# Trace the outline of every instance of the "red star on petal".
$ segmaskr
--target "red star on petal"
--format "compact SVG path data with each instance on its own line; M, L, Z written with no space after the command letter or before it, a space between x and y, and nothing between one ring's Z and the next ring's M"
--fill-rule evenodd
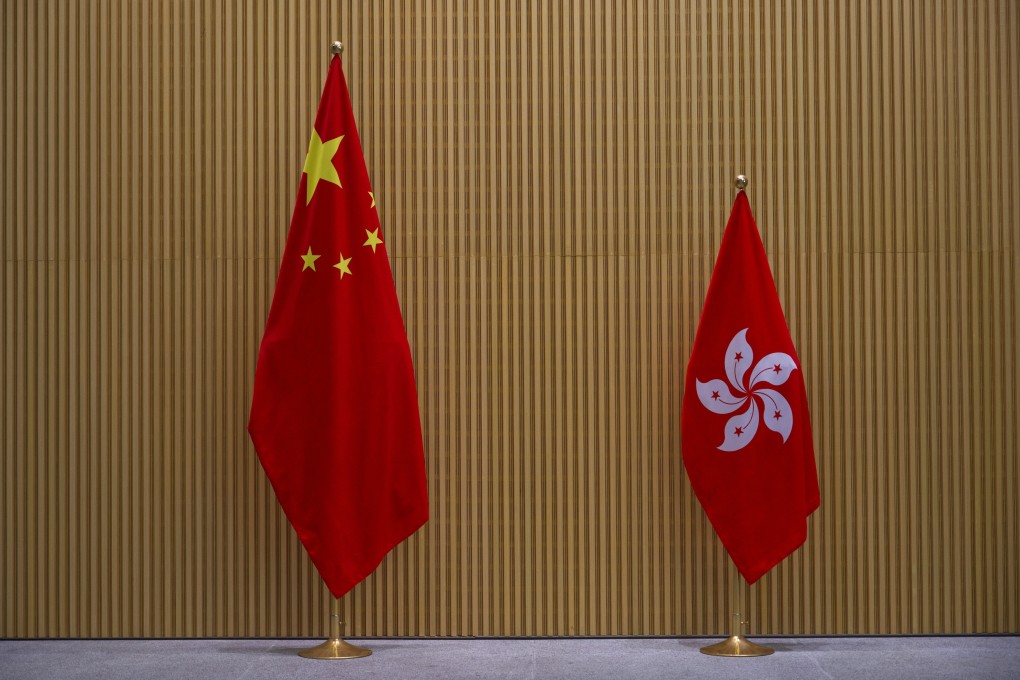
M781 411L776 410L774 414L774 418L778 420L782 418Z
M741 352L737 352L735 355L735 360L738 361L742 360L742 354Z
M777 373L781 372L781 365L779 364L775 364L773 370Z
M738 437L739 436L743 434L743 428L738 427L736 428L735 429L735 433Z
M717 391L713 391L711 397L713 398L711 399L718 400L720 397L719 392Z

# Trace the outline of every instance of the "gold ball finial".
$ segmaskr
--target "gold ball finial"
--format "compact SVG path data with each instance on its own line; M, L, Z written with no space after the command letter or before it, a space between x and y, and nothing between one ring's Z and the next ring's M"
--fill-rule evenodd
M343 51L343 46L342 42L338 41L333 41L330 46L330 50L331 54L339 56Z
M738 175L735 180L735 185L738 190L744 190L748 185L748 180L746 176L742 175Z

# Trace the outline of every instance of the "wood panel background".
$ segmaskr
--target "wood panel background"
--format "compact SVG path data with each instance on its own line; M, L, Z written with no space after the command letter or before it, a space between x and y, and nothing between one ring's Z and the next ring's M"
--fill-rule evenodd
M417 370L434 519L342 602L349 634L370 636L712 634L727 630L730 566L690 489L680 459L679 410L685 365L738 173L743 171L808 383L822 493L806 546L749 591L752 631L791 634L1020 632L1020 471L1018 467L1018 206L1015 167L1020 154L1020 6L1016 2L748 0L706 3L669 0L276 2L265 0L8 0L2 4L2 394L0 492L0 637L319 636L325 632L328 597L273 497L245 431L254 367L332 38L346 41L345 63Z

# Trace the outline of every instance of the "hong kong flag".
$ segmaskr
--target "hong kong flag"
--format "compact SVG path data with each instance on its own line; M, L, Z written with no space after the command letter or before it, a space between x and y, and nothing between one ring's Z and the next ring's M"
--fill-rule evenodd
M736 197L710 283L687 372L682 409L682 456L691 484L708 517L740 573L752 584L806 541L807 516L819 507L819 492L806 394L801 367L782 311L766 255L744 191Z

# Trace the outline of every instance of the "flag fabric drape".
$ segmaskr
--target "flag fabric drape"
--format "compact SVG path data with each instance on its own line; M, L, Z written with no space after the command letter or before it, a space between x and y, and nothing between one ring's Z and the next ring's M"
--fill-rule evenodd
M424 524L429 515L420 419L411 357L387 251L339 57L332 59L313 128L273 300L259 352L248 428L262 465L283 509L331 593L339 598L372 572L388 552Z
M683 461L691 484L708 517L740 573L752 584L806 541L807 518L819 505L819 492L806 393L800 364L784 317L766 255L744 191L736 197L713 272L687 371L681 418Z

